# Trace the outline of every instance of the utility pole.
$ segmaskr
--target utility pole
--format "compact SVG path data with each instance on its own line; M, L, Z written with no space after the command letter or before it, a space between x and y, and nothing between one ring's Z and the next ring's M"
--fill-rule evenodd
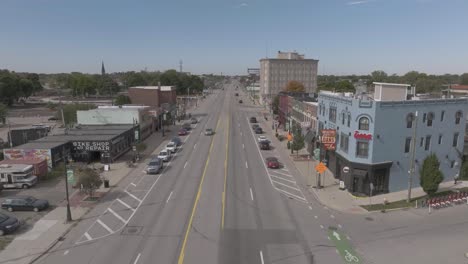
M68 171L67 167L68 155L65 154L65 150L63 150L63 157L65 170L64 174L65 178L66 198L67 203L66 208L66 216L67 222L73 221L72 220L70 205L69 197L68 182Z
M413 132L411 146L411 151L410 168L408 180L408 192L407 203L409 203L411 199L412 179L415 172L415 162L416 146L417 126L418 115L418 111L416 111L413 120Z
M9 145L11 149L13 146L12 142L11 129L11 124L9 118L8 121L8 135Z

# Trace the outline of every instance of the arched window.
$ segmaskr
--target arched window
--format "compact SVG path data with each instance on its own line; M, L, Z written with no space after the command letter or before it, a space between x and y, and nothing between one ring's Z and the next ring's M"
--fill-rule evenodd
M369 119L366 117L361 117L359 120L359 130L369 130Z
M434 119L434 113L430 112L427 117L427 125L428 127L432 126L432 123Z
M414 119L414 115L413 113L409 113L406 118L407 128L412 128L413 121Z
M345 123L345 114L343 111L342 116L342 125L346 124Z
M460 121L462 117L462 113L463 112L459 111L457 113L456 111L455 120L455 124L460 124Z

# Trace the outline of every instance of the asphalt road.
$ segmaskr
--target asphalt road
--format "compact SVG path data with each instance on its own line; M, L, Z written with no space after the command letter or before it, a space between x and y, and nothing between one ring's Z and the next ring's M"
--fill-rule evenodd
M438 263L425 248L412 244L414 240L426 245L445 258L454 251L435 245L436 237L443 237L445 243L450 243L452 237L459 240L455 252L463 251L463 239L466 233L466 212L456 211L449 221L439 212L432 214L432 222L423 211L394 213L383 215L358 216L341 214L323 206L312 195L285 153L275 149L263 151L258 148L257 135L253 134L249 120L250 116L256 116L269 138L273 137L259 115L259 108L250 104L248 99L240 90L235 90L236 82L225 85L225 89L209 96L192 114L200 121L186 138L182 147L166 168L162 174L146 176L143 172L143 164L137 168L112 192L67 234L66 238L37 262L46 264L81 263L96 264L100 263L127 264L150 263L206 264L215 263L299 263L396 263ZM264 162L265 157L278 157L282 164L282 168L275 170L267 169ZM204 136L204 128L214 128L214 136ZM458 256L455 261L442 263L463 263ZM404 243L409 243L413 248L406 247ZM233 96L237 91L241 97ZM238 103L239 98L243 100L243 104ZM445 226L444 221L453 224Z

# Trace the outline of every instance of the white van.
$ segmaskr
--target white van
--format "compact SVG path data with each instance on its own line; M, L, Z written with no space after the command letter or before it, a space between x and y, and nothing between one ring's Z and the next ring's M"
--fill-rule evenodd
M22 188L26 189L32 187L37 183L37 176L33 176L33 165L13 164L2 164L0 167L0 183L2 183L4 188Z

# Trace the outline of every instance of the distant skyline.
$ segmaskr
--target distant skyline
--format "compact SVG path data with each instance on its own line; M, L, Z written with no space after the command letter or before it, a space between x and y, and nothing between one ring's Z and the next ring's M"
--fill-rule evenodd
M468 37L466 33L468 0L293 0L289 1L271 0L186 0L168 1L86 0L74 1L52 0L4 0L0 2L2 32L3 39L0 43L0 68L21 72L54 73L76 71L90 73L101 73L101 61L105 62L106 72L179 69L179 61L183 60L184 70L197 74L203 73L246 74L248 68L259 68L259 59L266 57L275 57L277 51L296 51L310 58L319 60L318 74L368 74L374 70L382 70L390 74L403 74L412 70L433 74L460 74L468 71Z

